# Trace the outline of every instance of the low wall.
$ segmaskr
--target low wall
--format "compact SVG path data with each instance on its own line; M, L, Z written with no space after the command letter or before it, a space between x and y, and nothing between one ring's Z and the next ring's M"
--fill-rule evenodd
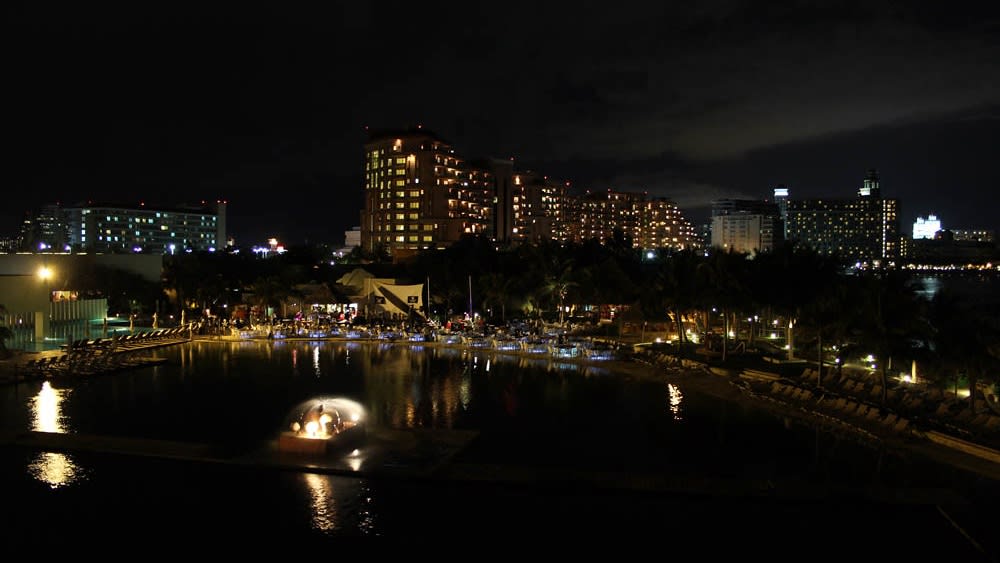
M1000 452L991 448L977 444L952 436L947 435L936 431L929 431L924 434L930 441L997 463L1000 463Z

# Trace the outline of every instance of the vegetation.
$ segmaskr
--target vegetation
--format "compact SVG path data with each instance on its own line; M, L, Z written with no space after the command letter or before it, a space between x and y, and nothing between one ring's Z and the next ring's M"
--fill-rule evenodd
M511 320L557 323L590 321L592 334L630 334L638 341L648 323L671 327L679 353L710 350L715 361L735 361L734 353L806 358L821 370L821 379L850 360L871 353L884 390L889 377L917 360L940 385L995 383L1000 363L998 311L959 302L953 295L942 294L932 303L918 295L907 272L896 270L860 271L846 268L839 259L790 245L753 256L732 252L661 251L654 259L639 254L621 234L611 240L562 245L552 242L501 248L481 237L469 237L445 249L429 250L403 263L391 263L384 249L368 254L357 253L342 263L334 264L326 257L295 251L265 259L243 255L179 255L165 258L164 299L171 307L222 312L225 307L245 303L274 308L291 297L297 284L324 284L332 290L340 277L361 266L375 275L417 284L430 280L430 313L441 320L473 310L497 326ZM699 342L688 342L687 329L693 321Z
M10 352L6 346L6 340L12 338L13 334L10 328L4 322L0 324L0 359L5 359L10 357ZM6 320L6 308L0 303L0 320Z

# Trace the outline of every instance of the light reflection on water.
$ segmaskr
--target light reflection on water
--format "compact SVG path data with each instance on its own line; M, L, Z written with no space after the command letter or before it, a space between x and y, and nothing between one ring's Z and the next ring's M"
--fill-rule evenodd
M32 418L31 425L32 430L42 432L67 433L66 422L61 410L61 403L71 394L71 389L54 389L49 381L44 381L37 396L32 398L31 409ZM66 454L55 452L41 452L29 461L27 471L35 478L53 488L66 486L84 477L85 473L72 457Z
M42 432L65 433L64 421L60 406L62 401L71 393L71 389L54 389L49 381L44 381L39 392L32 400L32 430Z
M783 471L809 471L822 466L824 480L835 474L849 481L851 473L837 469L869 463L867 451L843 463L837 458L848 447L821 436L774 424L769 416L729 409L681 384L589 376L612 373L609 368L505 354L426 347L422 350L355 343L243 343L195 342L154 352L171 361L156 367L125 371L93 379L71 390L54 388L47 382L17 396L4 395L2 419L18 425L15 429L151 437L194 442L218 440L229 435L217 429L219 421L238 420L239 438L249 443L279 429L289 403L326 393L357 399L370 411L374 424L398 429L483 430L480 448L471 448L472 463L491 465L509 462L529 466L619 468L635 463L639 471L726 470L744 462L770 479L776 457L788 462L780 465ZM393 492L380 483L370 486L365 478L302 474L287 477L295 487L293 494L277 496L300 525L324 535L377 532L400 523L392 518L410 505L388 504ZM86 490L106 491L92 484L106 479L109 471L89 457L87 475L68 455L45 453L30 462L26 481L37 480L55 489L87 478ZM354 471L377 469L376 458L363 456L350 457L345 463ZM617 446L614 460L591 446L612 440ZM878 467L886 476L908 467L887 461ZM236 493L254 499L264 491L242 492ZM294 377L307 371L317 377ZM267 518L269 513L263 509L256 517ZM22 472L23 460L13 467Z
M377 533L375 511L372 506L372 494L365 481L314 473L302 473L301 478L309 495L310 524L312 529L326 535L336 535L342 533L356 533L364 535Z
M669 408L673 416L674 420L679 421L683 420L683 417L681 413L681 406L683 398L683 395L679 387L671 383L668 383Z
M338 528L337 515L337 503L333 493L332 483L328 476L306 473L304 478L311 495L312 525L314 529L326 532L334 531Z
M53 489L64 487L84 479L87 471L74 461L70 455L54 452L43 452L36 455L29 463L27 469L29 474L39 481L44 483Z

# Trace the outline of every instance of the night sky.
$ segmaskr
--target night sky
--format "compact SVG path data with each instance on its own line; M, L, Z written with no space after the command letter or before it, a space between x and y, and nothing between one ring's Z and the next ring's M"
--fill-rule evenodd
M343 232L360 222L364 130L422 125L449 140L464 157L514 157L516 167L569 181L575 190L643 191L674 199L695 224L705 221L712 198L766 198L777 183L786 184L793 198L853 197L868 168L879 169L883 195L901 200L902 230L908 234L917 215L937 214L945 228L988 228L1000 231L1000 209L995 201L1000 179L1000 20L997 9L959 1L924 4L872 0L853 2L692 2L679 6L621 2L589 4L384 2L329 6L320 11L180 8L175 4L124 11L34 3L31 7L10 8L4 25L6 117L9 149L0 234L13 234L24 213L48 202L109 201L170 205L216 199L229 200L229 224L238 244L254 244L274 235L288 244L343 241Z

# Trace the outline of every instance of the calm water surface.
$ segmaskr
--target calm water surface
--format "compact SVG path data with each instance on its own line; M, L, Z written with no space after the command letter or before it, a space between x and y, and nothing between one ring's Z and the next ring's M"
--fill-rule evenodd
M277 437L294 406L313 397L335 395L356 399L368 410L370 424L380 427L477 430L481 434L454 462L521 474L589 471L627 478L667 475L694 482L801 484L808 491L834 491L799 502L726 495L686 495L544 487L418 481L362 478L127 457L2 450L2 477L11 498L0 528L19 541L42 541L50 537L86 537L112 528L136 537L178 537L222 541L250 537L317 541L340 536L463 535L594 533L602 537L666 535L678 546L724 528L730 539L763 549L760 534L789 533L804 542L845 535L830 548L849 552L869 540L893 553L925 554L936 546L975 558L991 548L987 540L965 538L955 525L972 534L996 524L987 518L995 484L908 455L886 452L770 415L697 394L678 382L633 380L601 366L586 366L451 348L340 342L194 342L156 350L166 364L74 382L34 382L0 388L0 428L9 431L33 430L149 438L247 447ZM964 502L942 513L934 503L867 502L865 492L874 487L892 491L930 491L936 495L987 504L988 511ZM901 532L931 543L920 548L897 541ZM65 525L37 525L54 517Z

